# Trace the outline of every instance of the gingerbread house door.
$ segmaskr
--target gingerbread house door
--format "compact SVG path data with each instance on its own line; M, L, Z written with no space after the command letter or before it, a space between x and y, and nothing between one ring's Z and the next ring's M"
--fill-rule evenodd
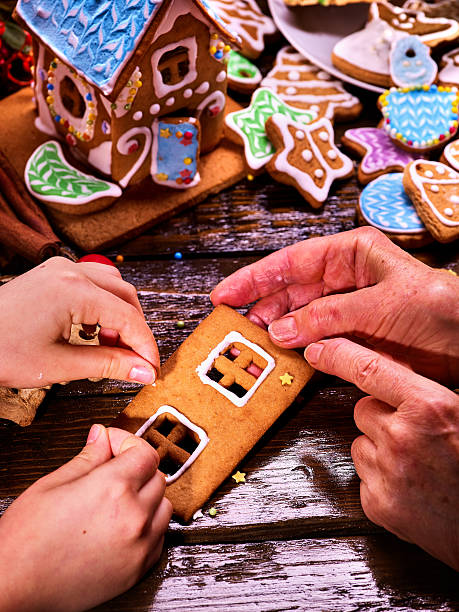
M200 125L198 120L194 118L169 118L165 117L154 121L152 128L153 135L152 146L152 156L151 177L155 183L178 189L190 188L198 183L200 179L198 168L198 164L200 148Z

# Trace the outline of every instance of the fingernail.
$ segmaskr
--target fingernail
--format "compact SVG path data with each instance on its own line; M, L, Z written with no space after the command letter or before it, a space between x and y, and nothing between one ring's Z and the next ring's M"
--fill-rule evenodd
M316 364L319 360L322 351L324 347L323 344L318 343L314 343L305 348L305 357L310 364L312 365Z
M153 368L148 368L141 366L134 366L131 370L129 374L129 378L130 380L144 384L152 384L155 380L155 372Z
M290 316L285 318L279 319L270 324L268 331L273 338L278 341L287 341L295 339L297 337L298 333L295 317Z
M95 442L99 436L102 430L102 426L97 424L93 424L91 428L88 435L86 444L91 444Z

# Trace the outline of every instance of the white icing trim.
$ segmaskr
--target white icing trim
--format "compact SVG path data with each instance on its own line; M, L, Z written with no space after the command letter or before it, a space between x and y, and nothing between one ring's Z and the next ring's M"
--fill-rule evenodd
M129 137L137 135L145 135L145 143L144 148L140 156L128 172L119 182L122 187L126 187L130 180L141 167L150 151L152 138L150 129L146 127L141 127L139 128L133 128L123 134L119 139L117 143L117 151L123 155L128 155L128 150L130 145L134 144L138 140L133 140L129 141Z
M138 430L135 434L138 437L142 437L144 433L148 430L157 418L164 413L168 413L175 417L177 420L190 430L196 433L200 441L197 447L186 462L171 476L166 476L166 484L171 484L177 480L194 462L208 444L209 438L204 430L191 422L188 418L173 407L168 405L164 405L159 408L157 412L146 421Z
M235 405L239 407L246 405L249 400L254 394L261 384L267 377L275 367L275 360L263 349L257 345L247 340L239 332L231 331L225 337L209 354L207 358L196 368L196 372L203 383L211 386ZM253 386L249 389L243 397L239 397L208 377L207 374L213 366L216 359L225 352L226 348L231 344L237 342L243 344L262 357L267 363L267 365L255 382Z
M112 140L108 140L103 142L96 147L90 149L88 155L87 159L89 163L103 173L109 176L111 175L112 151Z
M151 60L154 90L157 97L161 98L183 88L196 80L197 76L197 71L196 66L198 50L197 42L195 36L176 41L156 50L152 55ZM159 61L164 54L180 46L187 48L189 53L189 71L185 77L180 81L172 85L168 85L163 82L161 74L158 67Z
M219 90L213 92L203 100L200 103L197 107L197 118L199 119L202 113L212 102L217 105L220 105L220 113L224 111L226 104L226 98L224 94Z
M440 222L449 227L459 227L459 221L454 221L443 216L435 206L431 200L425 189L425 185L430 185L434 184L439 186L443 185L447 187L455 184L459 195L459 173L456 179L430 179L418 173L417 168L419 164L430 165L433 167L438 166L442 167L441 162L428 162L424 160L416 160L409 167L409 171L410 177L416 188L419 189L422 199L428 205L432 212ZM444 170L442 174L446 172L446 166L443 166Z
M457 140L449 143L444 149L443 154L447 162L451 167L457 171L459 171L459 140Z
M444 55L441 59L441 63L446 65L440 70L438 75L438 79L441 84L459 85L459 63L455 63L455 57L457 62L459 62L459 49L456 48Z

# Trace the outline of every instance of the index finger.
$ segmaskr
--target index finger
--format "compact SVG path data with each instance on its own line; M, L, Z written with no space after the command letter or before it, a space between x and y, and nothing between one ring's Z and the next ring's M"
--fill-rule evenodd
M309 239L287 247L235 272L218 284L211 294L211 299L214 306L223 303L233 306L240 306L252 302L281 290L290 284L322 285L322 296L329 293L363 287L375 284L380 277L385 266L385 260L381 255L381 244L386 252L403 252L380 232L371 228L358 228L358 229L331 236Z

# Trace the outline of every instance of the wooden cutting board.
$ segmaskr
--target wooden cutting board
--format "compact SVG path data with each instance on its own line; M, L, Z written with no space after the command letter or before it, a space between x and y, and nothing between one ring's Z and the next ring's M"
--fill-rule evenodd
M224 139L218 148L201 158L201 181L197 186L186 190L174 190L156 185L149 178L125 190L122 197L106 210L86 215L71 215L62 213L43 207L55 230L65 241L70 242L86 252L102 250L119 244L140 234L148 228L204 200L208 195L217 193L241 180L246 174L241 148ZM26 163L32 152L41 144L51 138L36 129L34 124L35 112L31 90L26 88L0 102L0 146L20 175L23 176ZM227 112L232 112L242 107L228 97Z

